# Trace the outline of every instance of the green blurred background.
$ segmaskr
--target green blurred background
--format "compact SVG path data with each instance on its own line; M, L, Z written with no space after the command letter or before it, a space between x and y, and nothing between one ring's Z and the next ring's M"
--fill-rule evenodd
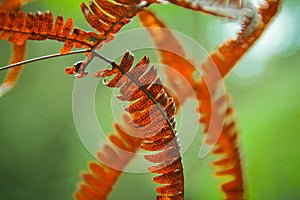
M299 92L300 76L300 29L299 25L300 15L300 3L296 1L284 1L281 12L259 43L244 57L226 81L228 90L231 94L238 118L240 129L240 140L246 185L247 197L251 200L277 200L286 199L293 200L300 199L300 175L299 171L300 159L300 96ZM9 94L0 100L1 119L0 124L0 199L6 200L27 199L39 199L48 200L61 199L65 200L72 199L72 194L80 180L79 173L86 169L87 162L93 159L82 144L76 132L72 114L72 94L74 78L65 75L64 68L79 60L85 59L83 55L78 55L48 60L28 64L16 88ZM237 25L211 17L168 4L150 6L154 11L168 23L170 27L188 35L196 40L208 51L215 49L218 44L236 34ZM198 160L198 154L200 143L198 136L190 148L184 155L184 159L186 187L186 199L192 199L217 200L223 198L217 185L221 182L213 174L213 170L210 165L213 157ZM120 180L111 196L112 200L127 199L138 200L155 198L155 185L151 181L152 174L133 174L125 173ZM57 0L47 1L42 0L32 2L24 7L25 11L50 10L56 15L61 13L65 18L71 17L75 20L75 25L86 30L92 30L85 21L79 7L81 0ZM31 40L28 44L28 58L59 52L62 44L54 41L35 42ZM95 99L105 105L96 105L98 116L105 116L111 91L99 86L99 92ZM0 67L8 63L10 45L5 41L0 41ZM135 19L122 30L139 27L139 22ZM111 130L112 119L109 114L106 120L107 129ZM1 72L0 78L3 79L5 72Z

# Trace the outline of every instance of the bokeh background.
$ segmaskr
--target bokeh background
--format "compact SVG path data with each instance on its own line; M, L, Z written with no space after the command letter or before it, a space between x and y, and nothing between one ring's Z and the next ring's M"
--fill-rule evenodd
M281 12L257 44L240 62L226 80L227 87L232 97L236 111L240 128L240 140L246 185L247 196L249 200L278 200L285 199L294 200L299 199L300 176L299 172L300 158L300 49L300 29L299 25L300 15L300 2L288 0L283 3ZM87 162L94 159L83 146L76 131L72 114L72 94L74 78L65 75L64 68L79 60L85 59L83 55L45 60L27 65L17 86L11 93L0 99L0 200L33 199L54 200L61 199L67 200L73 198L72 194L80 180L80 172L87 169ZM171 28L186 34L196 40L208 51L213 50L226 39L235 36L238 26L230 22L168 4L150 6L154 11L168 23ZM204 159L198 159L200 140L198 136L184 156L186 188L186 199L218 200L223 197L218 186L221 180L215 177L210 163L214 157L209 156ZM155 185L151 180L152 174L134 174L124 173L111 195L111 200L130 199L135 200L155 198ZM79 7L81 0L37 0L23 7L25 11L50 10L56 15L61 13L65 18L72 17L76 25L86 30L92 30L85 21ZM113 120L107 112L111 92L100 85L96 95L97 113L104 120L108 130L112 131L111 124ZM35 42L31 40L28 44L28 58L59 52L62 44L54 41ZM10 47L7 41L0 41L0 66L6 65L9 59ZM122 30L139 27L139 22L135 19ZM4 78L5 72L1 72L0 79Z

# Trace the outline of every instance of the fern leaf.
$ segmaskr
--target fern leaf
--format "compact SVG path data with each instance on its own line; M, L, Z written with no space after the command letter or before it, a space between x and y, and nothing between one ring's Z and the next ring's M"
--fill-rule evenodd
M209 73L211 67L213 67L211 63L212 61L216 65L222 77L225 77L235 65L238 61L253 45L260 37L278 11L281 0L271 1L273 0L267 0L264 5L261 6L258 11L261 17L261 21L259 25L250 35L245 38L241 40L241 35L244 35L244 31L248 29L249 24L245 24L243 30L239 34L240 36L235 39L230 40L223 43L216 51L212 52L206 61L202 64L202 68Z
M221 117L224 114L225 117L223 126L222 131L213 149L212 154L217 156L217 160L214 161L213 164L217 169L216 174L218 176L225 176L230 178L230 180L226 182L222 183L221 188L225 195L227 200L238 200L244 198L244 186L242 168L238 142L238 133L236 127L236 123L234 117L233 109L228 103L228 97L224 95L218 98L213 98L218 95L216 91L211 98L209 97L207 88L203 85L199 86L201 91L197 95L199 102L200 106L199 110L200 110L201 117L200 121L204 127L204 133L208 134L208 138L205 142L209 144L211 143L210 139L210 134L208 131L209 126L214 126L215 121L211 121L212 113L213 112L219 112ZM211 99L216 99L212 101ZM224 107L226 108L224 111ZM212 111L212 107L214 110Z
M21 74L23 69L23 65L11 69L10 68L3 82L0 86L0 97L1 97L8 93L16 84ZM18 45L15 43L10 44L12 48L11 52L10 63L14 63L19 62L24 60L26 52L26 44ZM7 0L5 1L1 1L0 6L0 10L18 10L25 2L22 0Z
M217 93L217 80L214 81L213 75L214 71L211 64L210 65L211 59L216 65L222 77L226 75L235 64L254 43L261 35L273 17L278 11L278 6L281 1L267 1L268 7L263 6L258 10L262 17L262 24L249 36L241 41L233 40L226 42L215 52L211 53L210 57L203 63L201 67L204 73L211 82L215 82L215 90L212 98L211 98L204 80L200 81L199 88L197 95L200 105L199 110L202 116L200 122L204 124L204 131L206 133L211 122L212 110L212 106L216 110L225 112L225 123L222 131L217 143L217 147L213 150L213 154L219 155L223 156L213 163L220 170L215 173L219 176L231 176L232 180L223 184L222 185L222 189L226 195L227 199L233 200L238 199L242 199L244 195L242 169L240 162L240 155L237 142L237 133L235 121L233 118L233 109L225 101L229 98L226 96L222 96L213 101L211 101ZM226 111L221 108L227 107Z
M119 124L115 124L116 133L108 135L108 137L111 143L105 144L102 149L102 150L97 153L97 155L99 162L93 162L89 163L89 167L90 171L82 174L83 182L78 185L78 188L74 195L76 200L103 200L107 198L112 190L114 185L122 173L122 171L126 166L134 157L135 154L139 148L142 140L140 138L136 138L124 131L126 130L124 129L129 127L123 127ZM125 118L125 122L129 120ZM133 131L132 129L129 131Z
M244 186L243 188L244 183L242 170L241 161L239 149L237 141L238 139L238 135L236 127L236 124L232 107L228 107L226 111L226 115L224 127L216 146L212 153L218 156L217 160L214 161L213 164L217 169L216 174L218 176L231 176L231 180L226 182L221 185L222 189L226 195L226 199L230 200L234 200L243 199L244 195Z
M108 37L117 32L135 16L139 12L145 7L149 6L150 3L146 2L148 1L136 0L112 1L102 0L97 0L93 1L90 1L89 7L84 3L81 4L81 9L84 16L86 20L94 29L98 30L100 36L104 37Z
M113 65L112 70L102 70L94 75L103 78L114 75L113 80L104 83L110 87L118 87L120 89L118 98L124 101L128 101L132 103L125 109L131 114L131 120L129 123L137 132L137 136L144 139L141 144L141 148L148 151L160 152L148 155L144 158L153 163L159 164L148 168L150 172L161 175L153 179L154 181L165 185L156 188L158 194L157 199L184 199L183 171L176 131L174 130L175 124L175 120L173 116L175 112L175 105L173 99L168 97L163 88L161 80L157 75L156 69L153 67L148 70L149 60L146 56L132 68L133 60L133 55L128 52L124 56L120 65Z
M3 82L0 86L0 97L1 97L8 93L15 85L16 84L23 69L23 65L10 69L7 73L6 76ZM11 56L10 63L14 63L19 62L24 60L26 52L26 45L24 44L20 46L19 46L14 43L11 44L12 48L12 52Z
M164 75L166 76L168 84L172 86L175 91L176 95L172 96L172 97L176 96L177 98L175 100L177 108L178 109L180 105L177 97L182 104L186 99L192 96L193 91L186 88L184 83L187 79L192 87L195 87L196 85L194 78L195 69L193 65L192 61L187 59L187 56L183 47L178 40L173 34L171 30L165 25L163 21L157 18L154 13L149 10L145 9L138 14L138 16L142 25L147 28L156 47L160 56L160 61L164 64L173 69L177 72L181 74L185 80L183 80L174 73L174 71L168 70L164 70ZM176 77L176 81L174 81L174 77Z
M98 37L96 33L90 32L88 33L84 31L77 28L73 29L73 20L69 18L65 24L62 16L57 16L56 20L54 21L52 13L49 10L44 13L37 11L36 14L30 13L26 14L22 11L13 12L1 11L0 14L0 38L6 40L7 38L9 42L16 42L17 45L22 45L27 40L41 40L50 39L65 42L65 44L61 50L62 54L68 53L75 44L77 47L81 47L90 48L96 45Z

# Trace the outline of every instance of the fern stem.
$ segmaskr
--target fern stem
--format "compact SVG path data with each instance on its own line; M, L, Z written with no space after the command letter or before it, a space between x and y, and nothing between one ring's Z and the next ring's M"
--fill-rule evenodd
M94 51L90 52L92 53L92 55L102 60L107 63L112 65L113 67L117 67L117 64L113 61L96 52Z
M51 58L59 57L63 56L72 55L78 54L87 53L91 51L90 49L88 50L82 49L84 50L80 50L72 51L66 54L62 54L60 53L48 55L35 58L26 60L19 62L8 65L5 66L0 68L0 72L1 71L11 68L21 65L30 63L43 60Z

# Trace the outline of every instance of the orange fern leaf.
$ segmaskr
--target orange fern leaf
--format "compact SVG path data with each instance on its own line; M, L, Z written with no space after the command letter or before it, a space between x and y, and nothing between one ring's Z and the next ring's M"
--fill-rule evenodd
M176 97L179 98L182 103L189 97L191 97L193 93L193 90L188 90L185 86L184 81L187 80L193 88L196 86L196 82L193 77L195 72L192 61L188 60L184 49L178 40L173 34L171 30L159 19L149 10L144 10L138 14L138 16L142 25L147 28L158 50L160 57L161 62L169 67L173 68L177 72L183 75L184 80L174 74L174 71L164 70L164 74L166 75L167 81L174 89L176 93ZM180 104L178 102L177 109L178 109ZM175 82L174 77L177 77ZM179 101L177 99L176 103Z
M23 69L23 65L19 66L9 70L3 82L0 87L0 97L1 97L8 93L15 85L16 84ZM11 53L10 63L14 63L19 62L24 60L26 52L26 44L18 45L15 43L11 43L12 48ZM25 2L22 0L5 0L7 1L2 1L2 3L0 3L0 10L10 10L12 11L20 9L20 8Z
M140 1L134 0L136 1L130 0L124 1L118 2L120 1L108 1L96 0L94 1L90 1L89 7L82 3L81 8L83 14L86 20L94 29L98 30L101 36L106 36L108 37L118 31L126 24L139 12L145 7L150 5L144 1L138 0Z
M103 78L114 75L113 79L104 83L110 87L118 87L120 89L118 98L122 100L132 102L126 109L131 115L131 120L129 123L137 132L137 136L144 139L141 144L141 148L148 151L160 152L149 155L145 155L145 159L153 163L158 163L160 164L148 168L149 171L161 175L153 179L155 183L166 184L155 189L159 194L156 199L184 199L183 171L176 131L174 130L175 124L175 120L173 116L175 112L175 105L173 99L168 97L163 88L161 80L157 75L156 69L153 67L147 71L149 63L149 59L145 56L135 67L131 68L133 61L133 55L128 52L124 55L120 65L113 64L112 70L102 70L94 75Z
M270 23L278 11L281 0L277 0L275 1L271 0L267 0L264 5L260 7L258 12L261 16L261 20L258 27L248 36L242 39L240 36L243 35L249 24L244 24L244 27L237 38L224 42L216 51L212 52L207 60L203 64L202 68L208 73L212 67L211 61L216 65L222 77L225 77L235 65L238 61L251 47L258 39Z
M213 67L211 64L212 60L216 65L220 73L221 77L225 76L235 64L253 44L260 36L275 14L277 13L280 1L280 0L276 1L267 1L268 7L262 6L259 11L262 17L261 25L249 36L241 41L237 39L226 42L217 51L212 53L208 59L203 63L201 67L206 77L207 81L214 84L213 94L209 94L207 86L204 79L200 80L197 93L197 97L201 106L200 106L199 110L202 116L200 122L204 124L204 132L207 133L209 125L211 124L212 108L218 112L222 111L225 116L224 126L220 136L217 142L217 146L213 151L214 154L218 154L224 156L219 160L213 164L221 169L215 174L220 175L232 175L232 180L223 184L222 183L222 188L228 199L232 200L237 199L242 199L244 196L242 187L243 183L242 168L240 162L240 156L238 151L236 126L233 117L233 111L231 107L229 107L226 101L228 97L224 93L222 97L214 98L214 97L219 95L217 89L219 81L215 79Z
M221 185L222 190L226 196L226 199L231 200L238 200L244 198L244 186L242 168L238 142L238 133L236 127L236 123L234 117L233 109L228 103L228 98L225 94L218 98L214 98L219 95L216 91L212 94L208 94L208 90L205 85L199 85L200 90L197 94L200 106L199 110L201 115L200 121L204 126L204 133L208 134L208 138L205 142L208 144L213 143L214 145L215 140L214 136L211 136L209 130L209 126L214 126L214 123L218 123L223 120L222 118L224 117L224 124L220 134L213 149L212 154L218 155L217 160L212 163L217 169L216 176L229 176L230 180L226 182ZM212 112L217 112L220 120L216 120L212 122Z
M218 48L216 52L211 53L210 57L209 57L202 63L201 68L203 72L204 76L199 82L198 91L196 90L198 98L202 105L199 112L204 114L201 120L203 122L208 126L210 123L212 113L211 109L214 102L211 101L210 95L218 95L217 92L219 81L222 81L216 79L214 66L216 66L222 78L224 78L234 66L239 59L244 55L263 32L272 19L279 10L280 0L275 1L269 0L258 10L261 15L262 19L261 21L262 25L249 36L241 41L237 39L226 42ZM208 87L206 81L214 88L212 90L213 94L209 94ZM227 99L226 98L223 94L223 99Z
M0 86L0 97L1 97L8 93L15 85L16 84L23 69L23 65L10 69L7 73L6 76L3 82ZM19 46L14 43L12 43L12 52L11 56L10 63L14 63L19 62L24 60L26 52L26 44Z
M65 42L65 44L61 50L62 54L68 53L75 44L77 48L80 47L91 48L97 44L98 37L96 33L90 32L88 33L80 29L73 28L73 20L69 18L64 24L63 16L57 16L56 20L54 21L52 13L48 11L44 13L38 11L35 15L32 13L28 13L27 15L22 11L12 12L0 11L0 39L7 39L11 42L16 42L17 45L21 45L27 40L40 40L51 39Z
M79 184L78 188L74 195L76 200L102 200L107 199L114 185L117 181L126 165L133 159L135 154L139 148L142 140L126 133L124 130L124 128L117 124L115 126L116 134L111 134L108 136L111 143L104 145L101 151L98 152L97 155L100 163L93 162L89 163L89 167L90 171L82 174L83 183ZM125 118L125 122L129 120ZM134 131L131 128L130 131Z
M230 176L231 180L227 181L221 185L222 189L226 195L228 200L234 200L243 199L244 195L244 183L241 162L241 157L237 141L238 141L238 135L236 127L236 123L234 118L233 107L228 107L226 111L226 116L224 126L221 134L215 148L214 148L212 153L219 156L216 161L213 162L213 165L217 168L216 175L219 176Z

